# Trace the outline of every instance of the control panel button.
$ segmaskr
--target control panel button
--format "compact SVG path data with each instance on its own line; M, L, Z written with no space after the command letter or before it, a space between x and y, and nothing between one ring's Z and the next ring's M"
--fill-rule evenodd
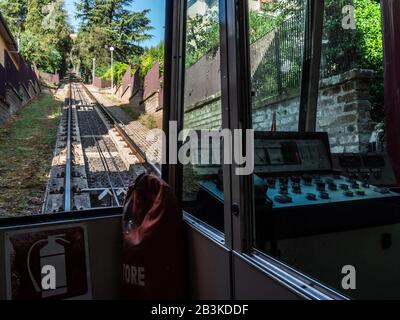
M329 193L325 192L321 192L320 194L320 198L326 200L330 199L330 197Z
M290 192L288 192L288 187L286 184L285 186L281 186L280 189L280 194L282 195L286 195Z
M340 189L345 190L349 190L349 185L345 184L340 184Z
M365 190L361 189L358 189L356 192L357 195L360 196L365 196L366 194Z
M348 190L344 192L344 195L347 197L354 197L354 192L350 190Z
M353 182L352 184L352 188L355 189L359 189L360 187L360 186L357 182Z
M306 199L311 201L315 201L317 200L317 196L316 195L312 193L309 193L306 195Z
M329 190L333 191L337 191L338 189L337 185L336 184L332 182L333 183L329 183Z
M292 203L292 198L286 195L278 195L275 197L275 201L277 201L279 203L283 204Z
M292 185L292 189L293 193L297 194L301 194L302 192L300 184L296 183Z
M326 190L326 184L324 182L320 181L316 183L317 187L317 190L323 192Z

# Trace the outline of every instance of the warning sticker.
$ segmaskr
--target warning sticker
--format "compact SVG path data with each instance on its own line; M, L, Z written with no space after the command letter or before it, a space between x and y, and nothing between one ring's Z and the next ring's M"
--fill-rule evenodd
M11 300L38 300L61 299L91 299L91 291L86 227L82 225L72 225L74 226L51 227L5 233L7 298Z

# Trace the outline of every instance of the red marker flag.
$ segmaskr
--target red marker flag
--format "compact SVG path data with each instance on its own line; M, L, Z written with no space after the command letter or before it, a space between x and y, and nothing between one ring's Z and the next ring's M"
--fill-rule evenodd
M276 117L276 113L274 110L273 116L271 130L272 133L277 132L277 126Z

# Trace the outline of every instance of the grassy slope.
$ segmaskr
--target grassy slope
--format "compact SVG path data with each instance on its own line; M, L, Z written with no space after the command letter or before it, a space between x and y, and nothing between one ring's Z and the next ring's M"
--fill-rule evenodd
M9 216L16 216L40 213L49 172L51 165L57 130L60 114L59 115L61 101L56 99L53 95L46 93L42 93L38 98L26 106L18 113L4 126L0 128L0 217Z

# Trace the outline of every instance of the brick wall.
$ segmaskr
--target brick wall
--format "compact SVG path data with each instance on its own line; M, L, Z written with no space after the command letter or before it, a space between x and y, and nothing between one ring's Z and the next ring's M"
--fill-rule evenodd
M144 101L143 102L145 110L145 111L147 114L151 114L157 112L160 108L159 101L159 97L158 93L154 93L153 95L149 97Z
M98 77L94 77L93 81L93 85L98 88L102 89L103 88L110 88L111 86L111 81L105 80L102 79Z
M318 113L317 130L329 132L332 151L336 153L345 152L357 152L366 150L374 124L371 120L369 112L371 107L368 88L373 72L368 70L353 70L341 75L322 80L320 84L320 91L318 103ZM253 126L255 130L270 130L275 112L278 131L297 131L299 114L299 98L298 91L290 93L271 100L259 102L253 106ZM217 129L221 127L221 115L220 92L210 97L185 108L185 128L198 129Z

